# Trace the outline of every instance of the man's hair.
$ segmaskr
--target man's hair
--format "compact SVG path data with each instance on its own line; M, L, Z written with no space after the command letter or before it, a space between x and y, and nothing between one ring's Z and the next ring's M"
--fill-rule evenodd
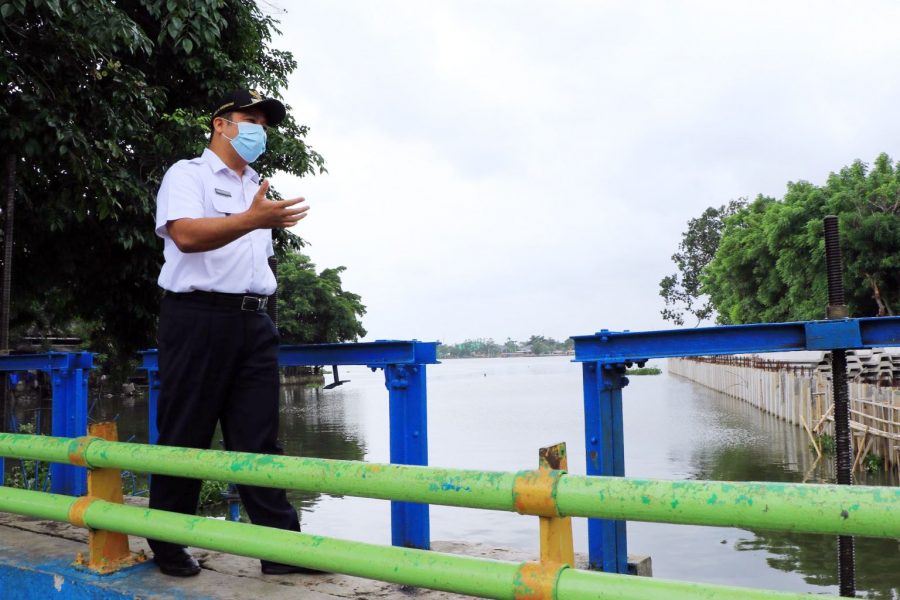
M211 119L210 123L211 133L215 134L214 123L215 118L223 118L230 121L233 120L234 112L236 111L227 111L229 112L222 113Z

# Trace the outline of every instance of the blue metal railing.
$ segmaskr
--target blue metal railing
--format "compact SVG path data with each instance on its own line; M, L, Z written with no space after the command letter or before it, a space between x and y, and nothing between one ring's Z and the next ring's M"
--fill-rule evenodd
M278 366L360 365L384 370L385 383L389 393L390 459L393 464L428 465L426 365L437 363L437 342L383 340L373 342L338 344L292 345L280 346ZM425 549L430 548L429 505L403 502L391 502L392 545ZM151 444L157 441L156 414L159 391L159 374L157 350L141 352L143 359L142 367L148 371L149 399L148 403Z
M51 422L51 432L53 436L76 437L86 435L87 429L87 374L93 367L93 354L88 352L68 353L51 352L39 354L0 356L0 373L3 373L3 385L8 385L6 373L26 371L42 371L50 377L52 395ZM86 492L86 479L84 469L67 465L54 464L50 465L50 492L84 496ZM5 466L0 458L0 485ZM15 423L3 423L4 427L11 426Z
M624 375L627 367L650 359L685 356L734 354L807 350L851 349L900 346L900 317L869 318L744 325L642 332L614 332L602 330L593 335L573 336L575 344L575 361L583 364L586 463L588 475L624 476L624 442L622 412L622 389L629 381ZM625 522L588 519L590 568L610 572L627 573L627 550Z
M871 318L747 325L643 332L614 332L603 330L593 335L575 336L575 362L582 362L587 475L624 476L624 444L622 410L622 389L629 383L624 371L632 364L665 357L900 346L900 317ZM437 363L437 342L379 341L370 343L281 346L279 366L360 365L383 370L389 395L391 462L399 464L428 465L426 365ZM92 366L92 354L53 354L0 357L0 371L42 370L50 373L53 384L53 435L69 437L85 436L87 419L86 373ZM610 572L627 573L626 523L619 521L588 519L590 567ZM392 544L425 549L430 547L429 506L392 501ZM54 464L51 489L56 493L84 494L84 469ZM159 391L159 376L156 350L141 353L149 382L150 441L156 441L155 414Z

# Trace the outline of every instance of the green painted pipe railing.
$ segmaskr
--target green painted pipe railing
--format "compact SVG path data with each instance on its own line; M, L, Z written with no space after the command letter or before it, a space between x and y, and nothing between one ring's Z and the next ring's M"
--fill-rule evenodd
M529 591L522 575L523 564L342 540L259 526L174 513L95 500L82 512L83 527L151 538L262 559L401 584L481 597L510 600L527 595ZM685 600L699 598L711 600L805 600L808 595L655 579L564 568L552 582L551 597L560 600L595 600L602 599L643 600ZM71 522L68 515L79 498L10 488L0 488L0 511L62 522Z
M106 441L94 438L85 445L84 440L19 434L0 434L0 456L70 463L73 455L81 456L86 465L96 468L111 468L333 494L516 512L516 483L534 471L514 473L449 469L190 449ZM558 473L552 492L557 510L563 516L768 529L773 530L876 537L900 538L900 488L773 483L747 483L645 480L614 477L589 477Z

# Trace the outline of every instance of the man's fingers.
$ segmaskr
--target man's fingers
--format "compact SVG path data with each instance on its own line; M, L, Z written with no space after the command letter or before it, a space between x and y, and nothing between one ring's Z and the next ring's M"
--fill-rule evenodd
M295 223L307 217L307 216L306 212L302 214L296 215L285 219L285 221L289 221Z
M309 206L303 206L303 207L292 209L285 208L283 211L283 214L288 215L296 215L305 213L309 210Z
M300 221L306 218L307 214L304 213L293 218L284 220L281 226L283 228L287 228L297 224Z
M269 180L263 180L254 198L254 207L251 209L259 215L262 223L268 223L267 227L287 228L297 224L301 220L306 217L310 206L296 206L305 201L305 197L300 197L278 201L266 201L266 193L269 188Z
M269 188L269 183L267 179L262 181L258 190L254 197L254 201L265 198Z

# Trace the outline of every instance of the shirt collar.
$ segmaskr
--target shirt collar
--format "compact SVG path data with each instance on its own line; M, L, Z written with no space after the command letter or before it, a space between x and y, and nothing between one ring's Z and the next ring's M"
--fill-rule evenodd
M208 165L213 173L217 173L223 171L229 171L228 167L217 154L208 148L205 148L200 158ZM259 183L259 177L257 172L248 164L245 168L245 175L251 179L255 183Z

